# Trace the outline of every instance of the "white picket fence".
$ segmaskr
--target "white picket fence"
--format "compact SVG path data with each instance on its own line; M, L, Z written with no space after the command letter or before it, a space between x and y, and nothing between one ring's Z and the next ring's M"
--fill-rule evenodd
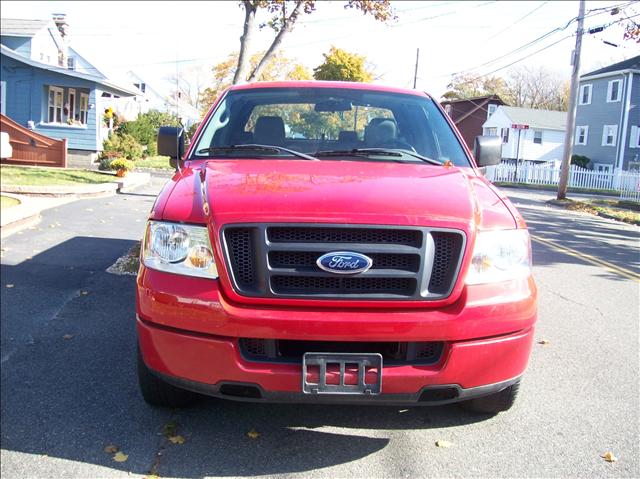
M585 169L571 164L569 172L568 186L578 188L612 190L619 192L621 199L640 201L640 173L634 172L616 171L612 173L602 172ZM487 167L485 175L492 182L520 183L536 185L558 185L560 177L560 168L550 164L523 164L517 165L505 163Z

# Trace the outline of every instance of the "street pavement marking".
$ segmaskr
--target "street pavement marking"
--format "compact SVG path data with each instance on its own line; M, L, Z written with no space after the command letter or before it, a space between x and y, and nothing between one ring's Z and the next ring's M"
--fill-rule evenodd
M640 274L628 269L624 268L582 252L573 249L565 246L560 245L554 241L540 237L536 235L530 234L531 239L548 246L555 250L571 256L576 257L584 261L604 268L612 272L624 277L635 281L640 282Z

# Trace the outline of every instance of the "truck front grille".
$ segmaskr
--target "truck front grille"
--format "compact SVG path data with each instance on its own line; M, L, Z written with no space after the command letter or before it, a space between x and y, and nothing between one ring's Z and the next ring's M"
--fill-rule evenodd
M427 300L439 299L449 295L457 277L464 249L465 237L461 231L440 229L373 226L339 226L250 224L246 225L229 225L223 228L222 237L228 267L235 290L241 295L255 297L284 297L297 298ZM372 266L368 271L351 276L335 274L321 270L316 264L317 258L330 251L354 251L372 258Z

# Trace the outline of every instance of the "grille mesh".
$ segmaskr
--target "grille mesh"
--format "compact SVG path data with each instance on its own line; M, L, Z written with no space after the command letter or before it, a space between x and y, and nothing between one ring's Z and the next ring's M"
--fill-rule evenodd
M268 240L275 243L290 242L347 243L362 243L395 244L419 247L422 242L422 232L415 230L375 229L353 228L337 228L285 227L272 227L268 228Z
M411 295L415 287L415 280L408 278L384 278L362 277L345 278L323 277L288 276L273 276L271 280L271 285L274 292L278 294L358 294L375 293L405 295Z
M322 254L315 252L270 251L269 256L269 262L271 267L278 268L299 268L320 271L316 264L318 258ZM372 269L391 269L418 272L420 264L420 256L409 254L384 254L377 253L373 254L366 254L373 260Z
M237 281L241 287L251 287L255 284L256 278L256 269L254 260L252 230L248 228L234 228L226 231L226 239L230 254L233 270Z
M452 278L456 268L461 244L460 236L456 234L435 232L432 234L435 245L435 253L430 282L429 283L429 291L435 293L443 293L447 291L451 283Z

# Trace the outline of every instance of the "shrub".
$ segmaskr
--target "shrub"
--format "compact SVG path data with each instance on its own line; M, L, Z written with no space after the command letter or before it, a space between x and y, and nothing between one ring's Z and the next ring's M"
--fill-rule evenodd
M129 171L133 169L134 167L134 162L126 159L124 158L119 158L112 160L110 163L110 169L113 170L122 170Z
M132 135L118 133L110 135L108 139L103 142L103 152L101 155L101 159L115 156L119 156L128 159L133 160L141 158L144 150L142 145L136 141Z
M154 157L157 153L157 134L160 126L180 126L176 117L168 113L161 112L153 110L146 113L139 115L136 120L122 123L119 128L118 133L123 134L130 135L140 144L146 146L146 155Z
M591 164L591 159L585 156L581 155L572 155L571 160L571 164L573 164L586 169L589 168L590 162Z
M111 164L114 159L110 157L102 157L99 162L98 169L103 171L110 170L111 170Z

